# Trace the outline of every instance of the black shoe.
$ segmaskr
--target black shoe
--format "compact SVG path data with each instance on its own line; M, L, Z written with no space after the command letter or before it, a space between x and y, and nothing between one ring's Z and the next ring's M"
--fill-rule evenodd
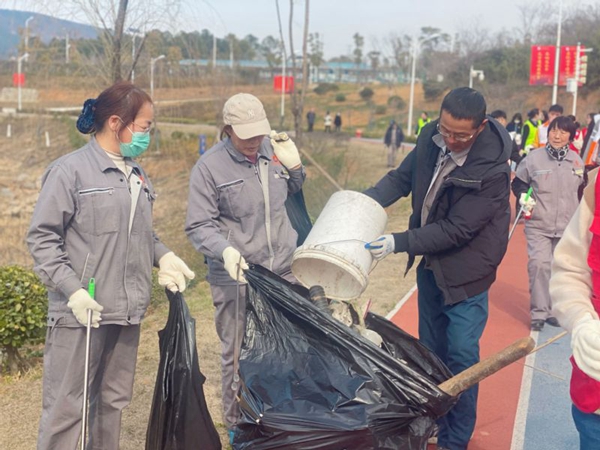
M531 321L531 330L534 331L542 331L545 321L541 319L535 319Z
M560 325L557 319L553 317L550 317L545 320L545 323L551 326L556 327L560 327Z

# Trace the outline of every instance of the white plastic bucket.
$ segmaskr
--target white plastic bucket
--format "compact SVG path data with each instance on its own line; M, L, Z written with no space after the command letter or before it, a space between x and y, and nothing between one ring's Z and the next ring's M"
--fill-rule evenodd
M364 248L365 243L374 240L382 234L387 223L387 215L384 209L373 199L361 193L353 191L339 191L331 196L303 244L293 254L292 271L295 277L306 287L319 285L323 287L328 298L340 300L349 300L357 298L367 288L368 276L373 260L370 252Z

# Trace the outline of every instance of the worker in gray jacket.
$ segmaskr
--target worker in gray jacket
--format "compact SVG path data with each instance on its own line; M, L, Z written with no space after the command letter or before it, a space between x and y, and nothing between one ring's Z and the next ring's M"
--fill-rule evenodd
M152 101L146 93L130 83L120 82L102 92L97 99L87 100L77 123L78 131L94 136L85 146L54 161L42 177L42 187L27 236L27 242L35 263L34 269L48 288L49 306L43 377L43 408L39 428L38 449L57 449L74 450L80 437L82 410L87 310L92 310L92 323L89 379L90 383L89 440L87 448L118 450L122 411L131 400L141 321L150 302L153 266L159 267L159 283L174 291L186 289L185 277L193 279L194 273L157 238L152 227L152 207L156 197L152 184L141 167L133 159L147 149L154 117ZM95 298L91 297L86 288L91 278L96 280Z
M527 157L520 162L516 170L516 175L512 183L512 189L528 218L524 229L527 241L531 323L531 330L540 332L546 323L552 326L559 326L557 319L553 317L549 286L552 257L554 250L576 209L579 203L578 190L584 179L584 165L577 153L569 149L577 129L576 125L569 117L559 116L550 123L548 129L548 141L545 146L530 151ZM527 192L531 186L532 194L527 197Z
M261 265L291 281L294 280L290 269L293 253L296 248L297 233L292 227L284 205L288 195L300 191L305 175L297 148L285 133L272 132L262 104L254 95L242 93L233 96L225 103L223 111L224 126L220 141L199 159L191 172L186 229L186 233L197 250L206 256L208 264L208 276L215 307L215 323L222 345L222 386L224 418L230 433L239 419L239 409L235 399L237 386L233 384L241 342L245 328L246 289L243 269L247 268L247 262Z

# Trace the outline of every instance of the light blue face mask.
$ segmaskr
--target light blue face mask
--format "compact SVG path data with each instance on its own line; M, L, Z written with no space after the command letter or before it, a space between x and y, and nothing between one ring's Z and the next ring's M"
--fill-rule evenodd
M149 145L150 141L150 134L142 132L133 132L127 128L132 134L132 138L130 143L120 143L120 151L122 156L125 157L135 158L140 155L146 151Z

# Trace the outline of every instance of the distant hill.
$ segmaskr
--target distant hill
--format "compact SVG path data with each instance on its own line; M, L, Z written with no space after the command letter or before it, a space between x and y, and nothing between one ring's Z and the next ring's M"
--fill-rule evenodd
M98 32L95 27L57 18L42 14L24 11L0 9L0 58L5 60L17 55L19 43L21 39L20 31L24 29L26 20L30 17L35 17L29 23L29 37L34 36L38 37L46 44L54 38L64 38L67 32L68 32L71 39L89 38L93 39L98 36Z

